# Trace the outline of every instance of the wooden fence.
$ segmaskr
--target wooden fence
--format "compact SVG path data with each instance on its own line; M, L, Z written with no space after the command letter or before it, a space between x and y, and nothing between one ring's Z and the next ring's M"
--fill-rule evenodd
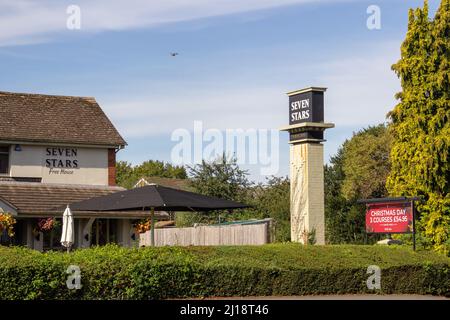
M271 242L271 233L272 219L261 220L248 222L225 225L202 226L183 228L167 228L155 229L155 246L199 246L222 245L261 245ZM150 230L140 235L140 246L151 246L151 237Z

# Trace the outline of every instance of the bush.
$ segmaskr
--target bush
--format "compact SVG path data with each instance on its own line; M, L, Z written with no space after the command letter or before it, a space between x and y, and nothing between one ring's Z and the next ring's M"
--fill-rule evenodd
M57 252L40 253L29 249L0 247L0 299L153 299L216 296L247 296L364 293L375 293L366 287L368 265L377 265L382 269L381 288L377 293L420 294L450 295L450 258L426 251L414 252L410 249L399 247L365 246L305 246L290 243L259 246L189 247L185 248L175 247L130 249L112 246L76 250L69 254ZM68 265L80 266L82 287L79 291L66 288L67 272Z

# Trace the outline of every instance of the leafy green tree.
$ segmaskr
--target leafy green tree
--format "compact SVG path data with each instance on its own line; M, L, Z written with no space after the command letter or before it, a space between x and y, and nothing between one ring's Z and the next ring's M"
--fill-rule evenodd
M117 161L116 164L116 184L124 187L130 182L128 181L134 178L133 173L133 168L131 164L126 161Z
M290 241L290 180L286 177L269 177L265 184L260 184L254 187L249 197L248 203L254 207L246 213L248 216L254 218L272 218L274 225L274 241L281 242Z
M391 155L391 172L387 182L387 187L392 196L420 196L424 199L418 206L420 219L417 225L419 231L428 238L434 249L446 253L450 253L450 123L450 70L449 66L450 50L450 0L442 0L433 20L429 19L428 4L426 0L424 7L409 11L408 33L401 47L401 58L392 68L401 80L402 91L396 95L399 102L388 115L391 121L390 130L394 139Z
M248 194L251 184L248 178L248 172L240 168L235 157L228 159L224 154L213 162L207 162L203 160L201 164L189 167L190 184L194 192L210 196L246 203ZM177 226L189 226L195 223L214 223L223 222L231 220L237 220L240 216L242 219L242 210L235 210L232 214L228 211L214 211L206 213L195 213L177 214Z
M140 178L148 176L156 176L161 177L172 178L187 179L187 174L185 168L181 166L175 166L171 164L162 161L148 160L139 165L134 168L135 174Z
M191 184L195 191L201 194L212 196L235 201L245 201L248 189L251 185L248 179L248 173L246 170L242 170L237 163L237 158L233 157L228 160L224 154L220 157L213 162L207 162L203 160L201 164L189 168L189 172Z
M325 183L325 210L326 242L335 244L350 243L364 243L365 239L365 232L364 207L356 203L355 199L347 200L342 193L342 187L345 177L343 166L343 157L344 151L342 146L338 151L337 155L331 158L330 165L325 165L324 173Z
M274 222L274 241L290 241L290 183L288 178L274 177L268 178L267 182L255 185L248 180L248 173L240 168L236 158L227 159L224 155L215 161L211 162L203 162L197 166L191 167L189 173L192 187L194 191L203 194L241 202L251 205L251 208L239 210L234 210L231 214L227 211L216 211L209 213L178 213L176 222L177 226L190 226L196 223L215 223L219 222L219 217L221 222L254 219L272 218Z
M376 235L371 235L366 238L365 227L365 206L357 203L357 199L386 196L385 182L389 171L389 155L391 138L385 125L370 126L356 133L340 147L336 155L331 158L330 165L325 165L324 171L325 181L325 207L326 229L326 239L328 243L357 243L372 242L380 237Z
M347 200L374 197L383 197L387 195L387 191L385 186L387 177L390 171L389 156L392 139L386 127L382 124L375 126L371 126L358 132L349 140L345 142L343 148L345 152L342 161L342 168L344 176L342 188L342 193Z
M116 181L117 185L127 188L132 188L136 183L139 179L152 176L156 176L161 177L170 178L187 179L187 174L186 169L182 166L175 166L171 164L162 161L154 160L146 161L139 165L133 166L129 163L125 161L118 161L116 164Z

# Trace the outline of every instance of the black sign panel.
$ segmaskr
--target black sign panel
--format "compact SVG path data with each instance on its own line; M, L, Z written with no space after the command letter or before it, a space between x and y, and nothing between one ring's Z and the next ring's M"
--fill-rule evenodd
M323 131L302 131L304 132L290 133L290 141L303 140L309 139L318 140L323 140L324 136Z
M323 91L309 91L289 96L289 123L290 125L307 122L323 122L324 118L324 113L323 109L324 105L324 100Z

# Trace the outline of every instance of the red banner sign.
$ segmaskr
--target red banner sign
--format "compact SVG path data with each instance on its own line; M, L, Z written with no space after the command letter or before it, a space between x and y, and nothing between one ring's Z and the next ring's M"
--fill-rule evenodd
M411 203L375 203L367 205L366 218L366 233L409 233L413 232L413 217Z

